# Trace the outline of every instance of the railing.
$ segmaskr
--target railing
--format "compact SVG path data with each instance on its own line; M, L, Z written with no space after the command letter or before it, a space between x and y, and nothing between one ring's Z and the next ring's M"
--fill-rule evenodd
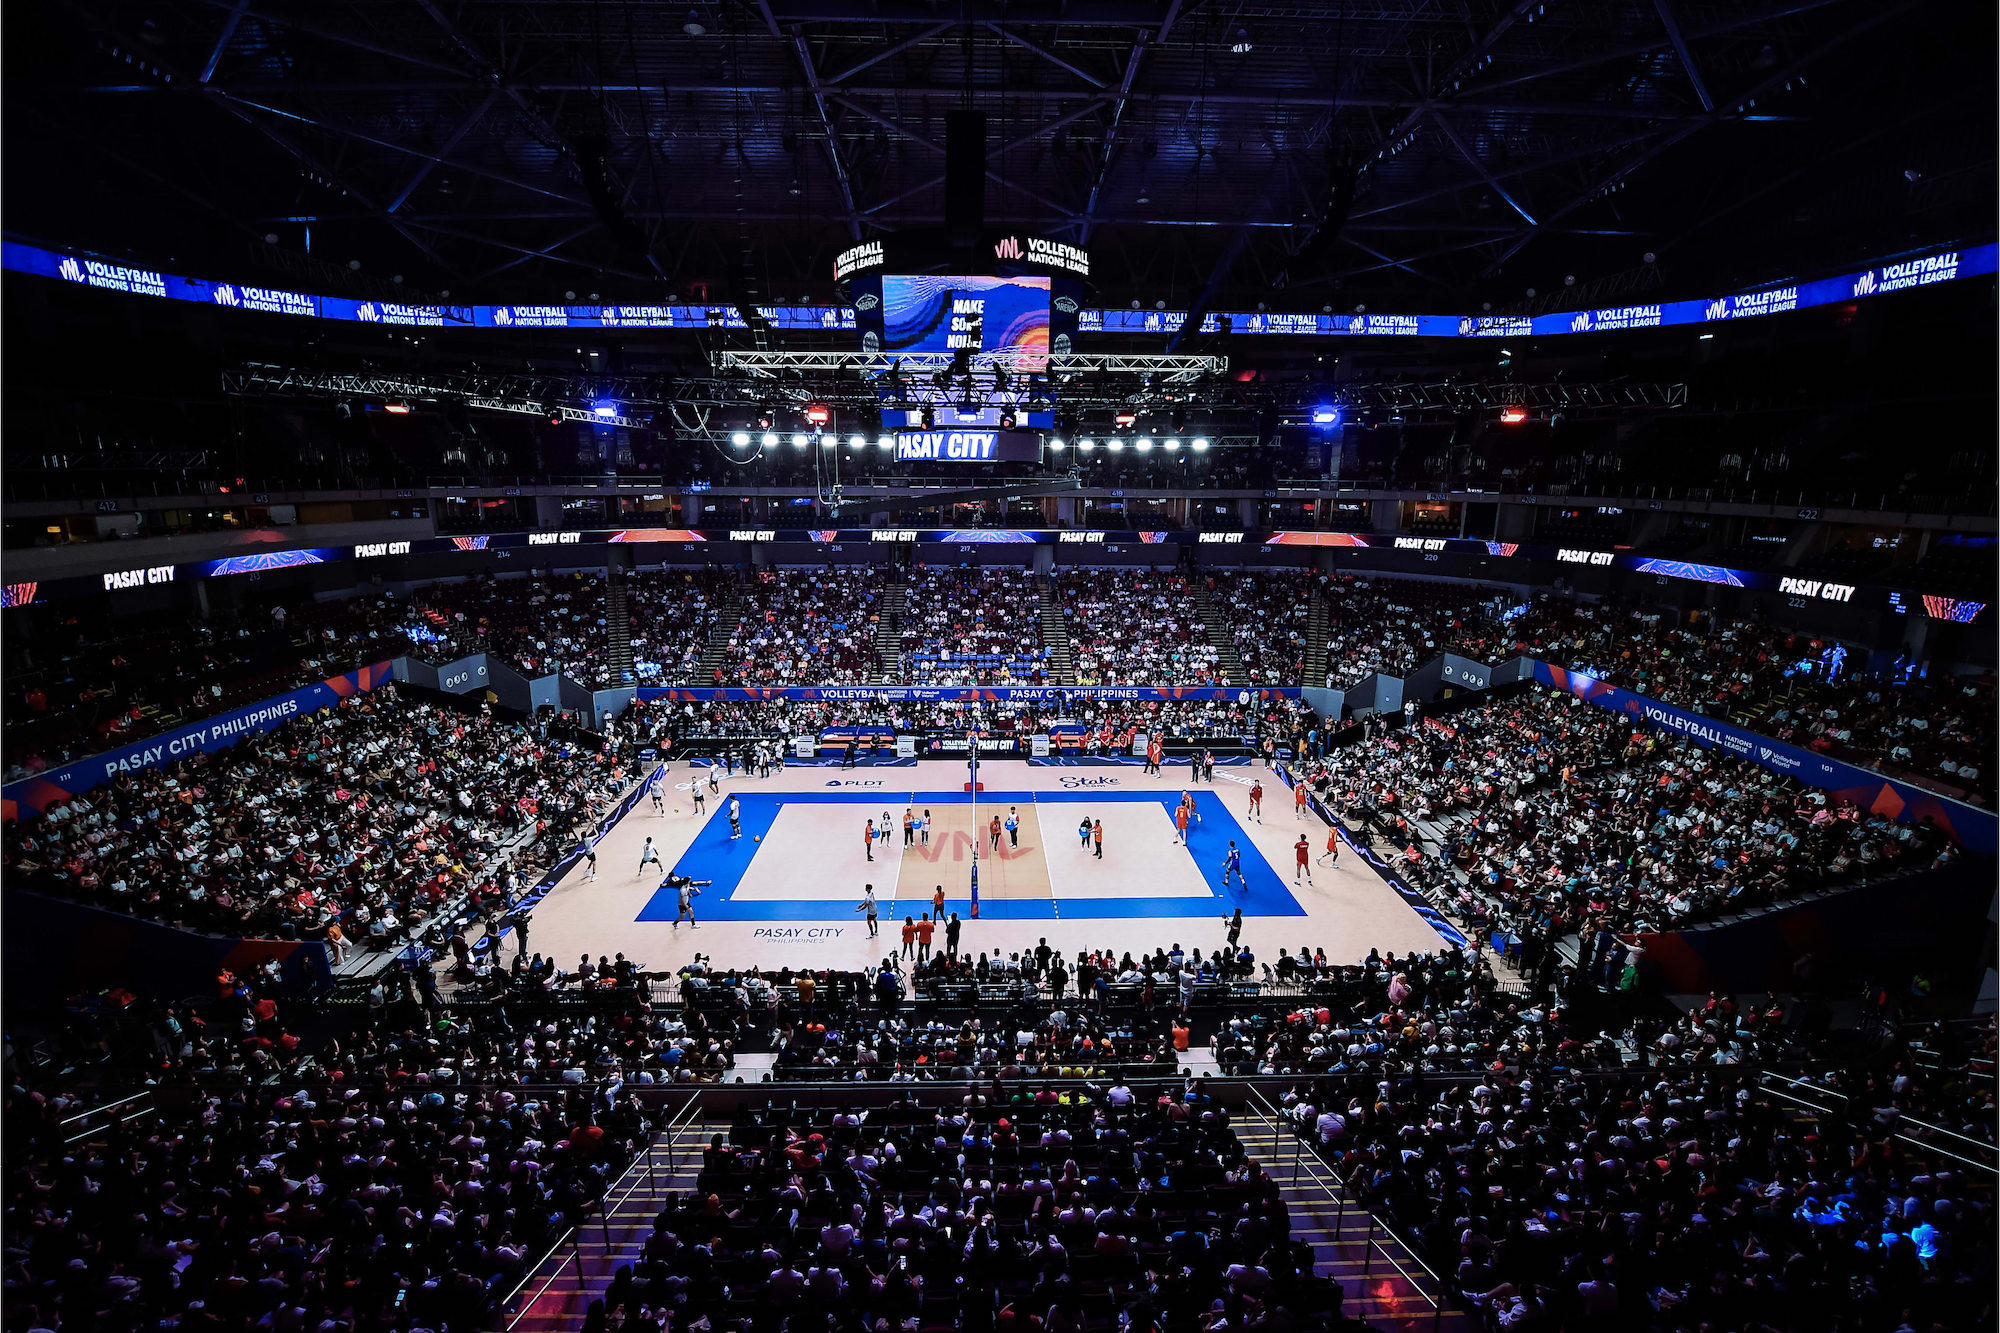
M1940 1137L1962 1143L1987 1154L2000 1153L2000 1145L1980 1140L1946 1128L1904 1116L1898 1113L1892 1132L1894 1138L1980 1170L2000 1179L2000 1165L1963 1156L1938 1145L1932 1137ZM1755 1075L1771 1094L1824 1114L1834 1114L1834 1108L1770 1085L1773 1081L1794 1089L1802 1089L1845 1103L1852 1100L1847 1095L1819 1085L1787 1077L1768 1070L1757 1070ZM1923 1132L1919 1134L1904 1133L1901 1126L1911 1126Z
M1441 1324L1447 1287L1443 1280L1426 1265L1413 1246L1373 1212L1357 1202L1354 1206L1364 1213L1368 1222L1363 1258L1363 1278L1371 1275L1373 1258L1378 1253L1432 1307L1434 1330ZM1302 1164L1309 1161L1302 1174L1337 1205L1335 1232L1337 1238L1350 1201L1345 1185L1333 1171L1321 1172L1322 1161L1316 1152L1306 1152L1304 1139L1258 1088L1250 1086L1245 1106L1272 1130L1275 1145L1283 1134L1291 1134L1294 1143L1293 1182L1298 1183ZM1377 1238L1377 1231L1395 1241L1409 1258L1434 1284L1440 1296L1433 1296Z
M506 1317L502 1328L512 1330L530 1311L567 1268L574 1262L580 1287L585 1279L581 1242L588 1218L580 1216L577 1222L565 1230L496 1305L495 1310ZM619 1204L629 1199L643 1179L650 1190L657 1187L654 1149L664 1137L671 1175L676 1136L692 1121L701 1099L691 1095L661 1129L652 1136L623 1173L606 1190L599 1206L599 1218L607 1254L611 1251L610 1216ZM571 1250L545 1276L533 1296L524 1301L509 1315L505 1314L544 1266L558 1255L566 1244Z
M91 1123L75 1132L65 1132L64 1145L77 1143L106 1130L155 1113L157 1109L152 1088L148 1088L65 1118L57 1123L66 1131L87 1121Z

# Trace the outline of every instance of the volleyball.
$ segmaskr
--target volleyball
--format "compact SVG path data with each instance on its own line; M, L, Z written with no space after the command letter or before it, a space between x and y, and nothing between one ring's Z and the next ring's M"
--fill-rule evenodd
M761 842L761 835L753 835L753 841Z

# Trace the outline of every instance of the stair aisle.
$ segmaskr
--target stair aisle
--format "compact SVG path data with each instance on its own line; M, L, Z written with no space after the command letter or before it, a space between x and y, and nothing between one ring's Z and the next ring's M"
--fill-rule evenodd
M608 1191L603 1210L588 1217L573 1239L542 1260L501 1313L500 1327L507 1333L566 1333L580 1327L590 1302L604 1293L620 1265L635 1264L669 1194L693 1191L701 1169L703 1151L712 1134L728 1132L728 1119L709 1120L697 1117L665 1128Z
M883 593L875 635L875 646L878 659L875 677L876 683L897 683L902 680L901 635L908 585L898 582L888 586Z
M607 660L612 681L621 685L636 684L632 646L633 625L627 594L627 571L616 563L607 568L606 592Z
M1073 652L1054 580L1038 580L1039 605L1043 647L1047 650L1048 680L1050 684L1068 686L1077 684Z
M1444 1283L1431 1275L1400 1241L1374 1222L1363 1208L1341 1204L1341 1185L1329 1167L1300 1143L1288 1125L1256 1109L1254 1101L1240 1113L1235 1127L1247 1150L1276 1182L1290 1211L1293 1237L1313 1247L1315 1274L1337 1280L1343 1289L1342 1316L1380 1330L1410 1333L1439 1329L1462 1333L1472 1328L1466 1313L1449 1302Z
M1308 641L1305 658L1304 683L1311 685L1321 685L1325 683L1331 627L1331 605L1327 596L1316 588L1311 595L1308 630Z
M705 644L698 671L698 684L711 685L716 683L716 670L723 669L726 679L734 673L730 669L728 645L738 626L743 610L741 594L737 586L732 583L719 593L716 617Z
M1246 685L1251 683L1238 655L1234 638L1209 589L1198 578L1191 581L1199 614L1203 622L1207 638L1215 650L1225 682L1232 685Z

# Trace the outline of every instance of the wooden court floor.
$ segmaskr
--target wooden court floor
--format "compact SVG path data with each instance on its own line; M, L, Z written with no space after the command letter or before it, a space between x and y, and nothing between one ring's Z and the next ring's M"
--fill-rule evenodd
M687 788L707 771L676 763L664 774L666 813L655 814L646 798L598 841L598 879L575 867L532 914L530 948L571 967L579 956L622 953L652 970L673 970L701 951L719 966L862 967L899 948L901 919L927 911L938 885L961 920L961 949L1020 952L1043 940L1068 954L1095 948L1136 951L1175 944L1207 951L1223 945L1230 910L1245 908L1243 940L1266 962L1280 949L1323 948L1330 958L1359 960L1372 948L1400 952L1441 946L1433 928L1348 850L1335 867L1321 863L1328 829L1314 816L1295 817L1288 788L1263 766L1219 768L1216 783L1190 788L1185 767L1148 777L1138 768L1041 768L1017 761L982 761L980 798L963 793L964 769L947 763L848 770L794 766L767 779L731 776L697 819ZM672 925L674 908L656 867L636 874L648 836L671 868L712 882L695 901L699 928ZM1189 788L1201 814L1185 848L1176 842L1171 809ZM905 808L931 811L931 843L904 847L900 819ZM1248 889L1221 885L1221 863L1233 840L1251 881ZM881 935L871 940L856 905L871 882L878 897ZM997 853L988 834L989 820L1012 811L1020 822L1018 843L1002 835ZM1105 829L1103 858L1078 838L1078 822L1087 817ZM1295 877L1294 842L1303 833L1310 843L1312 882ZM742 800L743 834L732 840L723 807L732 792ZM870 845L862 830L887 809L893 836ZM1265 785L1263 823L1247 815L1250 781ZM969 880L978 865L981 915L972 917Z

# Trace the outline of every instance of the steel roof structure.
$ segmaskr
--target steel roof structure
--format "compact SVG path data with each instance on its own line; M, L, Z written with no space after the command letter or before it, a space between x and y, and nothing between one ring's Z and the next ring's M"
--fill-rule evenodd
M944 114L968 106L989 117L988 219L1089 246L1097 298L1113 304L1264 300L1288 309L1544 308L1569 294L1768 281L1870 255L1991 236L1994 8L1918 0L1069 0L952 4L897 0L23 0L8 7L8 230L13 234L239 267L262 249L460 299L833 300L832 256L858 238L935 223L942 212Z

